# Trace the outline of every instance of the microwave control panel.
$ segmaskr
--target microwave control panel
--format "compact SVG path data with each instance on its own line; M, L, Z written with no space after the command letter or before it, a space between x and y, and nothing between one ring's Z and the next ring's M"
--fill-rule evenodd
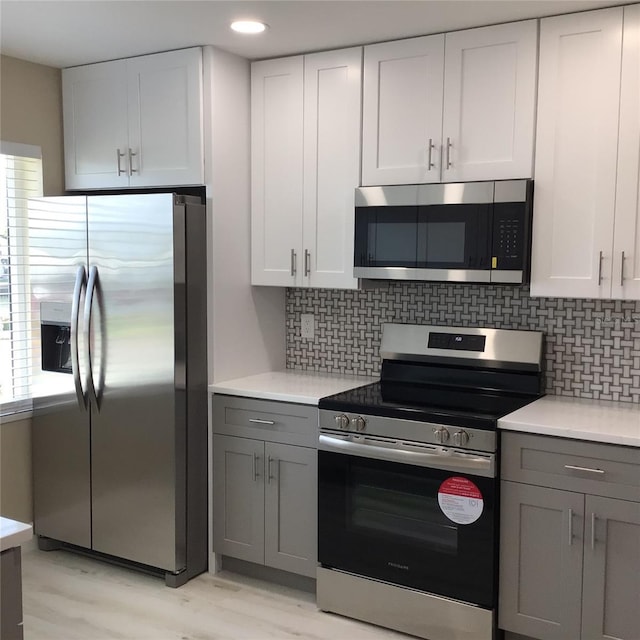
M524 250L524 243L526 231L524 203L502 203L494 205L492 252L491 269L514 270L522 270L525 261Z

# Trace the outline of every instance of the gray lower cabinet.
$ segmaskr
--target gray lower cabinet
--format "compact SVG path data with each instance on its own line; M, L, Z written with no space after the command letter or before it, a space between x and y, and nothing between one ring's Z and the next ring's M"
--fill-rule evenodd
M17 546L1 551L0 559L0 640L23 640L23 635L22 583L21 578L21 548Z
M266 565L315 578L317 562L317 450L295 446L266 442L265 447L265 548L264 553Z
M530 636L550 640L580 639L580 617L582 589L582 534L576 539L578 524L584 521L584 497L580 494L511 482L501 481L500 601L499 618L501 628ZM570 512L577 531L569 532ZM569 534L573 538L569 544Z
M555 438L506 433L503 437L502 459L499 627L504 630L541 640L638 640L640 636L640 451L632 448L564 440ZM617 493L625 499L613 498Z
M265 511L263 474L264 442L249 439L226 436L214 435L213 442L213 516L214 550L218 553L257 563L264 563L264 515Z
M225 396L213 396L213 551L220 554L315 578L317 561L317 450L315 446L317 435L317 408L298 405Z
M586 500L586 516L589 535L585 542L583 580L582 636L584 640L616 639L633 640L640 638L640 503L630 502L587 495Z

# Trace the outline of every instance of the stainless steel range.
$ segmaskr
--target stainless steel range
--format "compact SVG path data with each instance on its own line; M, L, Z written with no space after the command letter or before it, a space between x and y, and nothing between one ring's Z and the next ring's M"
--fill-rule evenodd
M319 473L319 560L317 596L318 608L371 622L431 640L490 640L496 637L498 534L498 419L542 396L542 334L538 332L389 324L383 326L381 354L383 360L380 382L320 400Z

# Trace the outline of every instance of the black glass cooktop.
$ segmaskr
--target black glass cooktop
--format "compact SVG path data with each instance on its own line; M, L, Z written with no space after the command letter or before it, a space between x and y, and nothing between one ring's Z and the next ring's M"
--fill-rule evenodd
M525 393L508 393L485 390L459 389L434 385L417 385L405 382L399 383L387 382L383 384L377 382L368 385L320 399L319 408L339 412L381 416L395 418L439 423L456 426L485 429L495 429L498 419L537 399L541 394Z

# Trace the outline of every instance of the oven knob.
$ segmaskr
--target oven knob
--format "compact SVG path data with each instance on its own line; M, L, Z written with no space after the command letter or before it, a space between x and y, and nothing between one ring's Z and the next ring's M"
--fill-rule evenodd
M366 419L361 416L356 417L354 420L357 432L358 431L364 431L366 427Z
M453 442L455 446L466 446L469 441L469 435L465 430L460 430L453 433Z
M339 415L335 416L335 420L339 429L343 430L347 430L349 428L350 420L348 416L344 414Z
M442 445L448 441L450 436L449 431L445 428L437 428L433 431L436 441Z

